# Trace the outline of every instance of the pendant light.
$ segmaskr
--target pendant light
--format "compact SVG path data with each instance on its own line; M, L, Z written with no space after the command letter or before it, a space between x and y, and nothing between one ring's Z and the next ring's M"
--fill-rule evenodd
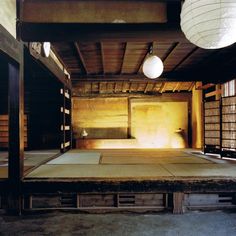
M159 77L162 73L164 68L163 63L159 57L155 55L153 55L153 44L152 44L149 49L149 54L145 60L143 64L143 72L145 76L151 79L154 79Z

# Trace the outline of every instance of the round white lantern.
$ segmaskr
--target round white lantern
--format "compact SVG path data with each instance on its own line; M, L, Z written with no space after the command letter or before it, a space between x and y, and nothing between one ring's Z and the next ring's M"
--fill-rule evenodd
M182 6L181 17L181 28L185 35L188 40L199 47L207 49L216 49L225 47L230 45L236 42L236 0L185 0L185 1Z
M50 42L43 42L43 54L45 57L49 57L50 53L51 46Z
M162 74L164 66L163 67L163 63L160 58L154 55L150 55L145 61L143 65L143 72L145 76L151 79L154 79L158 77Z

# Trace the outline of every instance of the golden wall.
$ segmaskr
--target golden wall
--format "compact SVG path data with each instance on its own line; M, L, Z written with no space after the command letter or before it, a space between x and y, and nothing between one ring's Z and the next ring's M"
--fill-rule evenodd
M138 142L140 147L149 148L182 148L187 147L188 139L188 102L142 102L140 103L132 103L131 118L131 135L136 138Z
M97 142L105 147L112 146L111 140L106 146L105 139L117 139L113 148L117 147L121 148L122 144L117 144L118 139L124 139L123 143L124 147L135 148L183 148L188 146L188 112L190 99L182 95L181 99L177 99L173 96L167 95L165 98L164 94L161 98L134 99L125 97L119 98L73 98L72 122L74 135L76 139L82 138L82 132L84 128L89 135L85 138L89 141L82 143L92 143L96 142L96 139L101 139ZM127 138L132 138L134 141L127 143ZM100 142L102 138L104 141Z
M88 138L104 138L109 139L116 138L118 139L123 138L127 138L128 120L128 99L126 98L74 98L73 101L72 119L73 123L73 131L76 138L81 137L82 130L85 129L88 134Z

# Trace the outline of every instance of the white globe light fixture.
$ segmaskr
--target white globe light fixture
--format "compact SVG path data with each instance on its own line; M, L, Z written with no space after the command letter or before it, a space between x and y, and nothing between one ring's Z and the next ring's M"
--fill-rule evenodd
M206 49L217 49L225 47L230 45L236 42L236 1L234 0L185 0L182 6L181 17L181 28L185 35L188 40L199 47Z
M51 46L50 42L43 42L42 46L43 48L43 56L48 57L49 57L50 53Z
M145 76L151 79L154 79L159 77L162 73L164 68L163 63L160 58L155 55L152 55L152 45L149 50L149 55L146 59L143 64L143 72Z

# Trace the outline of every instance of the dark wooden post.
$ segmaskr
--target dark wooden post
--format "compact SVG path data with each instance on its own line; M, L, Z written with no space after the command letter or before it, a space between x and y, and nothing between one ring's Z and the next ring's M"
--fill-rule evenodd
M9 97L9 152L9 161L8 174L10 189L8 200L8 208L10 212L17 214L21 214L21 181L23 177L24 159L24 100L23 77L23 45L22 47L20 64L12 61L8 62L8 75Z

